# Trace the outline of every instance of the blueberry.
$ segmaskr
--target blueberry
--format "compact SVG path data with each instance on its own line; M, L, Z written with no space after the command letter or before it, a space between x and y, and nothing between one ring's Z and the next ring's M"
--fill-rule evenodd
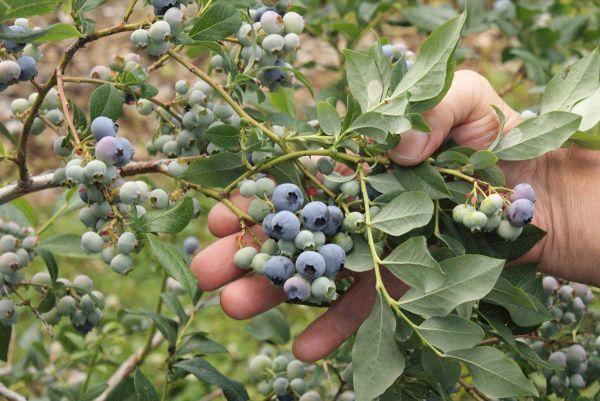
M150 27L148 31L151 40L155 42L163 42L170 37L171 32L171 28L168 22L160 20L153 23Z
M128 254L138 249L139 245L136 235L132 232L123 232L119 237L117 243L117 248L119 252L124 254Z
M268 10L262 14L260 19L261 27L267 34L278 34L282 32L284 27L283 19L276 11Z
M213 109L212 109L215 116L217 118L221 120L226 120L230 118L234 113L233 109L229 104L225 103L217 103L213 105Z
M329 221L330 217L330 213L328 207L323 202L317 201L313 201L304 206L302 210L302 222L305 227L312 231L319 231L325 228Z
M172 29L174 29L178 28L181 24L183 20L183 14L181 10L179 8L175 7L171 7L165 12L164 16L164 20L169 24Z
M260 249L260 253L265 253L271 255L275 255L277 250L277 242L273 239L270 238L263 242L263 243Z
M247 197L251 197L255 195L257 190L257 186L255 181L253 180L244 180L240 186L240 192L242 196Z
M274 380L273 385L273 390L275 394L279 396L283 396L287 394L288 393L288 389L289 383L288 379L284 377L278 377Z
M271 258L271 254L264 253L260 252L262 253L258 253L253 257L252 261L251 266L254 271L259 274L264 274L265 266L266 262Z
M178 80L175 84L175 90L178 94L183 95L184 95L188 92L189 88L189 84L184 80Z
M125 138L121 137L117 138L120 143L123 150L122 154L118 155L117 160L114 164L118 167L122 167L129 163L132 159L135 153L135 151L129 140Z
M577 389L582 389L586 387L586 384L581 374L577 373L572 375L569 378L569 387Z
M574 313L574 314L579 316L585 311L586 307L585 303L583 301L580 297L574 297L570 304L568 305L568 309Z
M328 277L334 277L339 270L343 268L346 260L346 255L342 247L334 243L330 243L322 246L318 252L323 258L325 262L326 266L324 275Z
M558 291L558 296L560 300L566 303L570 302L572 300L573 296L573 289L571 286L567 285L562 285Z
M270 54L277 54L283 52L284 43L284 39L281 35L277 34L270 34L264 38L261 45L266 52Z
M264 273L274 284L279 285L283 285L286 280L291 277L294 273L294 265L291 260L285 257L281 256L273 256L268 259L264 264Z
M336 295L336 286L334 282L328 277L322 276L313 281L311 288L311 292L313 296L322 301L330 301L334 299Z
M498 194L493 194L488 197L484 199L481 203L479 210L484 213L489 217L495 215L498 211L502 209L504 202L503 198Z
M524 199L528 200L532 203L536 203L536 196L535 192L533 188L530 184L522 183L517 185L513 188L513 192L510 197L511 202L514 202L520 199Z
M139 183L143 181L128 181L123 184L119 190L119 197L121 201L126 204L143 203L149 195L147 191L147 186L141 185Z
M247 269L251 268L252 262L254 258L258 253L255 248L251 247L245 247L240 249L235 253L234 258L234 265L240 268Z
M73 297L69 295L65 295L57 301L56 305L57 313L62 316L67 316L75 313L76 309L76 302Z
M104 116L100 116L95 118L92 122L90 126L90 130L96 141L100 141L103 137L115 137L117 134L117 127L113 120Z
M318 393L316 391L312 390L303 394L299 399L299 401L322 401L322 399Z
M487 232L491 232L497 230L502 221L502 217L500 213L496 213L496 214L489 217L488 217L486 225L483 227L483 231Z
M31 281L33 284L46 286L50 286L52 285L52 281L51 277L49 273L43 272L38 272L32 276Z
M295 378L290 380L290 388L297 394L302 395L305 391L306 393L306 385L305 381L301 378Z
M102 161L108 165L113 165L117 163L124 153L123 145L121 141L115 137L110 136L106 136L99 140L96 146L95 151L95 155L97 159Z
M84 233L81 237L81 248L84 252L92 254L96 254L101 252L104 246L104 241L100 235L93 231L89 231Z
M163 209L169 207L169 196L165 190L158 188L151 191L149 195L150 202L153 207L157 209Z
M212 57L211 58L209 62L210 66L215 70L218 71L222 71L224 65L224 61L222 56L217 54Z
M14 252L17 248L18 242L15 236L14 236L10 234L6 234L1 237L0 238L0 252Z
M85 167L83 172L86 178L93 180L95 182L102 182L107 172L107 167L105 163L99 160L91 160Z
M21 71L19 77L18 76L19 81L27 81L33 79L38 74L35 58L25 55L20 56L16 61L19 66Z
M579 344L573 344L565 350L567 365L572 369L578 366L584 362L587 358L587 354L583 346Z
M354 401L356 400L356 396L354 392L350 390L346 390L339 395L338 400L339 401Z
M125 274L132 270L133 262L132 258L128 255L119 253L113 257L110 263L111 269L116 272L121 274Z
M297 34L293 33L289 33L284 36L284 51L289 52L293 52L297 50L299 48L300 44L300 38Z
M332 241L332 243L334 243L338 245L343 249L346 254L350 253L353 247L353 241L352 237L345 233L340 232L333 236Z
M17 98L11 102L10 108L13 115L15 115L20 114L24 112L30 107L28 102L27 99L21 98Z
M0 62L0 84L4 84L9 85L14 83L18 81L19 77L21 74L21 70L19 66L15 61L9 60L5 60Z
M268 396L272 391L272 381L268 380L261 380L257 385L257 390L261 395Z
M91 326L95 326L99 324L103 317L103 315L102 311L98 308L94 308L93 310L86 314L87 323L91 325Z
M296 271L302 276L311 280L321 276L325 273L326 268L326 264L324 259L319 253L312 251L303 251L298 257L296 261Z
M547 295L551 295L557 290L559 285L557 280L554 277L550 276L545 276L542 280L542 285L544 290Z
M178 6L178 0L151 0L151 3L154 9L154 14L157 15L164 15L166 11L172 7L174 7Z
M295 247L301 250L315 250L316 248L315 240L314 236L312 232L307 230L303 230L298 233L294 239L294 243Z
M303 194L299 187L293 184L287 183L276 186L272 195L272 201L276 211L281 211L286 210L292 212L298 211L302 206L304 202Z
M253 199L250 203L248 209L248 213L251 217L257 221L264 221L271 211L270 205L265 201L261 199Z
M548 359L548 362L558 368L561 369L565 368L567 365L567 357L565 353L560 351L552 352Z
M575 295L582 298L586 296L587 292L589 291L589 287L587 285L578 283L571 283Z
M200 248L200 244L198 238L193 236L188 236L184 241L183 245L183 249L186 254L191 255L195 254Z
M487 225L488 219L485 213L473 210L466 213L463 219L463 224L472 231L478 231L482 229Z
M265 177L261 177L263 178L259 178L256 182L256 196L259 197L263 198L264 197L268 197L272 195L275 188L275 182L269 178Z
M573 312L567 312L565 313L564 313L560 320L561 323L566 325L570 325L576 322L577 318Z
M302 361L296 360L292 360L287 366L287 377L290 379L303 378L305 374L306 368L305 370L305 365Z
M179 160L172 160L168 165L167 169L170 176L175 178L179 178L183 176L187 170L188 169L188 165L184 162L180 162Z
M512 241L519 237L523 229L522 227L516 227L511 224L508 220L503 219L497 229L496 232L500 237L508 241Z
M84 290L91 291L93 287L93 281L89 276L85 275L81 274L83 275L77 275L73 280L73 285L76 287L84 289Z
M286 257L291 258L295 255L298 249L295 245L294 241L292 241L280 239L277 243L278 253L279 254Z
M150 36L148 31L140 28L132 32L130 36L130 39L134 45L138 48L143 48L147 47L150 41Z
M24 41L22 42L17 39L10 40L4 40L4 45L6 49L10 52L15 53L21 51L25 46L26 42ZM8 27L9 33L19 36L24 35L28 32L24 27L17 25L12 25Z
M136 105L138 111L141 115L146 116L152 113L154 109L154 105L150 100L146 99L139 99L136 104Z
M355 197L359 195L360 190L358 182L354 180L350 180L345 182L341 184L340 189L344 195L351 197Z
M284 28L286 32L291 33L299 34L303 31L304 27L304 21L303 17L299 14L295 12L287 12L283 17Z
M7 274L16 271L21 268L20 260L17 254L13 252L6 252L0 255L0 273L4 273Z
M277 213L273 216L270 222L270 233L268 230L267 232L270 236L276 239L293 240L300 230L300 223L298 219L295 214L289 211L284 210Z
M300 276L293 276L285 281L284 286L284 290L286 294L288 300L294 302L304 302L309 298L311 285L307 280Z
M111 262L115 254L115 250L113 247L109 246L104 248L101 253L101 258L106 264L110 265Z
M328 175L332 173L335 165L335 163L332 158L328 157L322 157L317 160L317 161L316 165L318 170L323 174Z
M554 335L560 330L560 326L557 322L548 321L543 323L540 327L540 333L541 333L545 336L550 337Z
M18 319L18 312L16 306L12 300L8 299L0 299L0 324L6 325L10 326L16 323Z
M329 236L334 235L340 231L343 225L344 219L344 215L341 209L336 206L328 206L329 214L329 219L326 225L322 231L324 234Z
M346 230L350 233L359 234L365 232L366 223L365 218L363 214L359 212L350 212L344 219L344 226Z
M534 204L527 199L516 199L510 206L507 214L510 222L513 226L518 227L522 227L531 222L533 218L534 212Z

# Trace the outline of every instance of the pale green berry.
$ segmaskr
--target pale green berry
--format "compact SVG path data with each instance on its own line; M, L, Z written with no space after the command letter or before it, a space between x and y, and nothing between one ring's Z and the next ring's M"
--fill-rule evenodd
M257 253L252 260L251 266L254 271L259 274L263 274L264 270L264 265L267 260L271 257L271 255L264 253Z
M306 393L306 385L305 381L301 378L295 378L290 381L290 388L296 393L300 395L304 394L305 391Z
M150 100L146 99L139 99L137 102L137 109L140 114L145 116L148 115L152 113L154 109L154 105Z
M271 211L271 206L265 201L261 199L253 199L250 203L248 209L248 213L254 220L258 221L262 221Z
M276 185L274 181L272 179L265 177L261 178L256 181L256 196L259 197L267 197L271 196Z
M353 241L352 237L345 233L338 233L332 238L332 242L338 245L343 249L346 254L350 253L353 247Z
M157 209L163 209L169 207L169 196L167 192L159 188L157 188L150 192L150 202L153 207Z
M116 272L121 274L125 274L132 270L133 262L132 258L128 255L120 253L113 257L110 263L111 269Z
M463 220L466 214L474 210L474 209L471 205L463 204L459 204L453 208L452 215L454 221L461 224L463 223Z
M478 231L482 229L486 226L488 219L484 212L473 210L466 213L463 219L463 224L472 231Z
M287 374L288 378L292 379L299 378L303 378L305 374L305 364L302 362L298 360L292 360L287 366Z
M270 238L263 242L263 243L261 247L260 252L263 253L270 255L275 255L278 249L277 244L277 243L274 239Z
M356 233L358 234L364 232L366 223L365 218L363 214L359 212L350 212L344 219L344 226L347 231L351 233Z
M499 226L502 220L500 213L496 213L496 214L489 217L486 226L482 229L486 232L491 232L497 229Z
M488 216L492 216L502 209L504 202L502 197L498 194L493 194L484 199L481 203L479 210L484 213Z
M284 372L286 371L289 360L286 356L281 355L276 357L275 357L272 362L272 370L276 373Z
M311 285L311 294L321 301L330 301L334 299L336 295L336 286L334 282L330 279L324 276L315 279Z
M84 290L91 291L93 287L93 280L89 277L86 275L77 275L73 280L73 286L84 289Z
M168 171L169 175L175 178L179 178L183 176L187 170L189 168L188 167L187 163L178 161L179 160L174 160L169 163L168 167Z
M355 197L359 195L360 189L358 182L354 180L350 180L341 184L340 189L342 192L344 194L351 197Z
M508 241L512 241L519 237L523 230L523 227L515 227L507 220L502 220L499 225L496 231L499 236L504 239Z
M74 298L70 295L66 295L59 299L56 305L57 313L62 316L67 316L73 314L76 310L76 302Z
M124 254L128 254L138 249L139 243L136 236L133 232L123 232L119 237L117 243L117 248L120 253Z
M247 269L251 268L252 263L253 259L258 253L255 248L251 247L245 247L240 249L235 253L234 258L234 265L240 268Z
M13 115L21 114L29 108L29 102L24 98L17 98L11 102L10 108Z
M263 380L258 383L257 387L257 391L262 395L266 396L270 394L273 388L272 385L272 381L268 380Z
M242 196L246 197L250 197L255 195L257 190L257 186L255 181L251 180L244 180L240 186L240 192Z
M255 381L262 380L267 378L269 374L268 370L271 369L272 363L271 359L264 355L257 355L250 360L248 369L250 377Z
M273 390L276 395L280 396L284 396L288 393L288 389L289 383L288 379L284 377L279 377L274 380L273 385Z
M314 251L316 249L315 238L312 232L307 230L303 230L298 233L294 239L294 243L295 247L301 250L310 250Z

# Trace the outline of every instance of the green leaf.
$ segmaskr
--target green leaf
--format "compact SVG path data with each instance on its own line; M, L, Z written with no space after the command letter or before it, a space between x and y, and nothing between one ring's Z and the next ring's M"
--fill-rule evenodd
M96 399L108 388L108 384L104 382L100 382L90 386L88 390L85 393L78 401L92 401Z
M28 221L31 226L38 226L38 216L36 211L32 205L24 198L19 198L12 201L11 203L25 215Z
M178 327L175 321L157 313L149 311L137 311L125 309L125 313L133 315L142 316L149 318L153 321L156 327L167 341L170 345L174 345L177 339Z
M460 377L460 364L454 360L447 358L440 358L430 349L424 346L421 352L421 364L431 384L440 384L443 390L447 390L455 385L458 381Z
M179 319L179 323L184 323L188 320L188 316L183 307L179 299L174 293L170 292L163 292L161 295L163 302L170 310L176 314Z
M410 101L421 101L434 98L441 93L444 88L449 71L448 67L460 36L466 17L466 13L463 13L440 26L424 41L414 65L405 75L392 94L392 97L396 97L407 91L411 94Z
M174 355L175 358L183 357L184 355L191 354L195 356L202 355L214 354L223 353L227 353L227 349L222 345L206 337L205 335L196 334L191 336L183 345L178 348Z
M16 34L6 30L0 31L0 39L10 39L15 40L19 43L33 43L37 44L51 42L57 42L66 39L80 37L81 33L73 26L65 23L57 23L59 24L54 24L36 31L30 31L24 34Z
M55 11L59 0L37 0L33 1L13 0L2 0L0 3L0 21L4 21L15 18L23 18L51 13Z
M134 376L134 385L136 396L138 401L159 401L159 396L156 390L151 382L147 379L139 368L136 368Z
M349 88L354 98L360 105L363 112L367 112L379 104L382 99L384 86L378 73L378 70L374 60L368 55L347 49L343 50L346 61L346 72Z
M431 317L419 325L419 331L431 344L445 352L474 347L478 343L485 337L483 330L476 324L471 321L455 315L450 315L442 317Z
M592 95L583 100L579 102L572 108L571 112L582 116L582 120L579 129L581 131L588 131L597 126L600 121L600 113L597 112L600 108L600 88L598 88Z
M513 161L530 159L538 157L548 152L559 148L571 135L576 132L581 122L581 117L575 114L559 111L555 111L545 114L526 120L508 132L500 141L494 151L500 159Z
M357 401L370 401L381 394L394 383L404 370L405 360L403 355L398 348L394 339L394 335L396 327L396 317L379 291L373 307L369 316L362 324L357 333L352 352L353 368L353 381Z
M180 255L179 251L171 244L168 244L161 241L155 236L147 233L146 238L151 251L158 262L165 272L171 277L180 283L186 290L190 296L191 299L194 299L198 290L197 285L197 281L187 265Z
M226 124L221 125L217 125L207 129L205 133L207 139L211 142L218 146L225 148L230 148L239 145L239 136L240 138L239 128Z
M480 255L467 254L443 260L440 264L442 271L446 273L446 282L440 287L428 292L424 292L416 288L409 289L399 301L400 306L409 311L426 317L437 316L445 316L457 306L466 302L480 299L490 292L498 279L504 265L504 260L492 258Z
M217 386L222 389L225 398L229 401L245 401L250 399L243 385L236 381L231 380L222 374L204 359L200 357L195 357L195 358L176 363L174 366L191 374L200 380L206 383Z
M430 291L442 285L445 281L445 276L439 265L429 252L425 237L421 236L411 238L394 249L382 262L390 272L410 286L418 288L424 291Z
M404 132L410 128L410 124L409 120L403 117L391 116L384 116L383 114L372 111L363 114L356 118L351 125L346 131L355 131L374 139L379 143L386 143L387 134L392 133L394 134Z
M12 325L8 325L0 324L0 360L6 362L7 360L11 337L12 331Z
M600 83L600 55L597 48L587 55L569 66L566 71L562 71L553 77L547 85L541 100L541 110L540 114L545 114L552 111L563 111L570 112L576 103L590 96L597 90Z
M515 323L522 327L529 327L538 325L552 318L547 309L539 300L532 296L522 289L512 285L508 280L500 277L494 288L483 300L500 306L506 309Z
M238 31L242 21L239 11L234 6L222 2L218 2L201 14L188 34L193 40L200 41L219 41Z
M188 197L184 197L176 206L166 209L151 211L146 213L140 217L136 229L143 233L150 233L148 232L175 234L183 230L189 223L193 217L194 209L192 198Z
M91 257L80 250L81 238L79 235L71 234L60 234L41 241L39 245L40 248L44 248L48 251L56 255L77 258L87 258Z
M355 235L356 236L352 236L354 246L351 251L346 257L345 268L352 271L359 272L367 271L373 269L373 261L369 245L363 237ZM378 255L381 255L383 251L383 247L380 243L376 243L375 245Z
M251 320L250 324L245 327L245 331L260 341L269 341L278 344L286 344L290 339L290 328L288 323L284 316L279 309L272 309L255 317Z
M432 201L424 192L407 192L401 194L388 204L384 206L371 222L374 227L394 236L400 236L410 231L415 228L421 227L429 223L433 214L434 206Z
M428 32L434 31L436 28L450 19L456 17L456 11L450 6L445 6L437 7L425 5L420 5L417 7L407 7L403 9L404 15L411 24L419 28Z
M114 121L123 115L123 106L125 99L123 92L115 87L114 85L107 83L96 88L92 93L89 100L90 116L91 120L99 116L105 116L112 119Z
M473 168L477 170L485 169L495 165L499 159L493 152L485 150L481 150L476 152L470 156L469 161Z
M217 187L224 187L246 171L239 154L225 152L218 153L207 158L196 160L192 162L182 178L196 184Z
M292 183L296 185L302 189L304 188L302 184L303 176L299 169L293 161L287 161L282 163L279 163L271 168L266 170L265 172L273 177L275 181L281 183L281 182Z
M442 199L450 197L450 192L447 187L441 174L432 166L426 163L424 163L414 167L398 167L394 169L393 174L404 188L409 191L421 191L426 193L433 199Z
M324 101L319 101L316 106L317 110L317 117L321 128L326 135L336 136L340 134L342 126L341 124L341 120L335 108L329 103Z
M402 186L394 176L386 173L372 175L365 177L365 180L377 191L383 194L390 192L397 191L404 191L404 188Z
M57 263L52 253L46 249L38 246L35 250L37 254L39 254L43 259L48 271L51 278L52 283L55 284L58 276L58 268Z
M483 346L470 349L452 351L448 353L449 356L463 362L467 367L472 376L475 386L487 396L499 398L503 397L524 396L538 396L538 392L533 385L523 374L518 365L499 350L488 346Z

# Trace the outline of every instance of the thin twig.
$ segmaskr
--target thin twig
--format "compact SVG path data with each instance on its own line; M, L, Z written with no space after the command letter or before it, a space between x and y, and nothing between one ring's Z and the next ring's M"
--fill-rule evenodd
M27 399L23 396L11 390L6 387L1 383L0 384L0 396L4 397L8 401L27 401Z
M462 387L474 398L479 401L491 401L490 398L489 398L482 393L473 386L469 384L463 379L459 379L459 382Z
M78 133L73 122L68 103L64 90L62 68L60 66L56 68L57 92L61 102L64 116L67 122L67 124L72 134L74 145L78 146L80 142Z
M524 76L522 69L520 69L517 73L516 77L511 77L511 80L503 87L498 91L499 97L503 97L510 92L523 80Z

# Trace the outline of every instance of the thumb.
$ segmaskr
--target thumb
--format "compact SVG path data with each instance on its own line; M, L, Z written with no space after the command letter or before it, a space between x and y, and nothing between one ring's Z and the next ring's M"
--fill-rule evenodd
M492 105L497 107L506 115L505 131L511 129L521 120L520 114L513 110L504 102L485 78L476 72L464 70L456 72L452 83L446 95L439 104L432 109L424 113L424 117L430 128L431 132L425 133L412 129L402 134L400 142L389 154L390 159L399 165L410 166L421 163L437 150L448 137L454 138L459 145L482 149L492 143L498 132L499 122Z

